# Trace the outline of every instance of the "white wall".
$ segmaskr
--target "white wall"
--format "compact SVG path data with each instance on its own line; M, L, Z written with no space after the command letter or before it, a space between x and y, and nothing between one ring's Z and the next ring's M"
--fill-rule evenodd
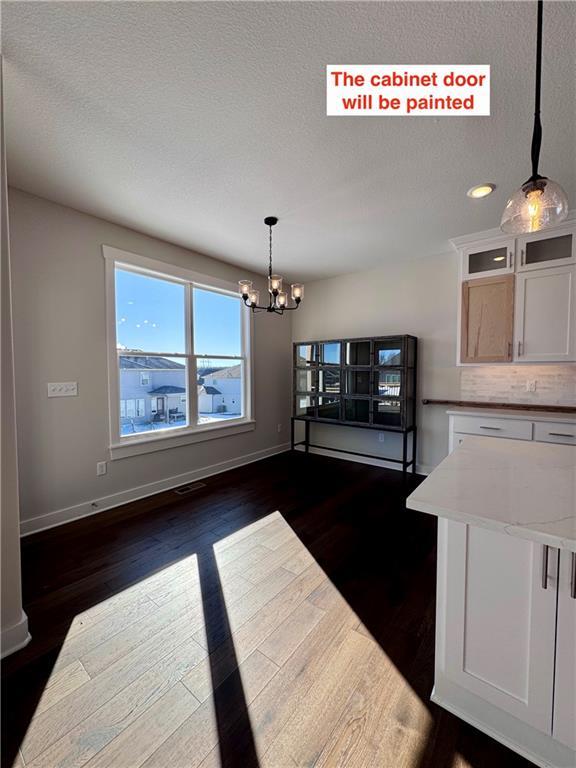
M455 364L458 284L458 267L456 253L415 260L399 265L317 281L306 286L305 301L293 317L293 341L398 334L413 334L419 338L418 409L419 448L417 462L421 471L427 472L439 463L448 453L448 419L442 407L420 405L421 397L440 398L459 397L459 370ZM385 443L378 442L378 434L368 430L312 424L311 438L313 442L380 455L398 455L399 441L397 434L385 433Z
M0 450L0 472L1 562L1 656L14 652L28 642L29 638L26 616L22 610L21 576L19 536L19 509L17 453L15 411L10 275L10 257L8 227L6 173L4 146L3 106L1 89L2 81L2 61L0 56L0 140L1 232L0 304L1 326L1 397L0 420L1 431Z
M86 503L157 481L273 448L289 440L291 360L289 317L258 315L254 319L255 403L256 431L109 462L107 475L96 477L96 462L108 459L108 425L104 261L100 246L106 244L234 282L245 276L257 282L262 278L232 266L11 188L9 192L13 275L15 357L20 479L22 521L34 520L33 527L56 523L62 516L50 514L81 504L83 513ZM47 381L79 381L79 397L47 399Z

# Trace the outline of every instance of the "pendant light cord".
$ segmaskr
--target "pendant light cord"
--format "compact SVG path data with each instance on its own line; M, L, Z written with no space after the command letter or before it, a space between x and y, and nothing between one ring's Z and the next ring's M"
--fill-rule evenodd
M540 117L541 77L542 59L542 39L543 17L543 0L538 0L537 15L537 39L536 62L535 101L534 123L531 152L532 168L532 175L531 179L536 179L541 178L538 173L539 158L542 138L542 129Z

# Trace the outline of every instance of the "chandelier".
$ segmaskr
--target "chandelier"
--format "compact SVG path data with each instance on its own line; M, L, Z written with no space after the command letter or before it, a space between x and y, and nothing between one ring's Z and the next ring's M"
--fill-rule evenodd
M270 215L264 219L264 223L269 229L269 257L268 280L268 304L260 304L260 291L254 288L252 281L246 280L239 281L239 290L245 305L255 313L259 311L266 311L272 313L282 314L286 311L296 310L302 301L304 293L304 285L299 283L291 284L291 296L294 302L293 306L288 306L288 294L282 289L283 277L272 273L272 227L278 223L278 218Z
M517 234L535 232L564 220L568 211L568 202L565 192L559 184L538 173L539 158L542 138L542 130L540 116L542 51L543 0L538 0L537 11L536 79L535 84L535 103L534 122L531 151L532 175L510 198L507 203L501 219L501 228L505 233Z

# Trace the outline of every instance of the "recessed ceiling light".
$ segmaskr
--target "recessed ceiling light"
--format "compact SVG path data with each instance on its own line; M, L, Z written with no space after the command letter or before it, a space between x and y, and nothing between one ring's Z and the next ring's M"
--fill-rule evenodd
M493 192L495 188L495 184L482 184L473 187L467 191L467 195L468 197L476 199L484 198Z

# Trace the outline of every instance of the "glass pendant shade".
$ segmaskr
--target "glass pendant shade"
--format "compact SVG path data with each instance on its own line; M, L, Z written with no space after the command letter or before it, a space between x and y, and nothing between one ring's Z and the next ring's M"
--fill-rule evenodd
M302 300L304 295L304 285L296 283L291 285L291 293L293 300L298 300L296 299Z
M501 229L505 232L511 234L518 234L535 232L554 225L564 220L568 212L568 202L566 194L560 185L549 179L540 177L526 182L508 201L502 216Z
M253 284L252 281L246 280L240 280L239 283L239 291L242 296L249 296Z
M260 293L259 290L252 289L249 294L249 301L251 306L255 306L259 304L260 297Z
M269 275L269 289L272 293L272 291L282 291L282 286L283 278L279 275Z
M285 307L287 303L287 295L284 291L280 291L277 296L276 303L278 307Z

